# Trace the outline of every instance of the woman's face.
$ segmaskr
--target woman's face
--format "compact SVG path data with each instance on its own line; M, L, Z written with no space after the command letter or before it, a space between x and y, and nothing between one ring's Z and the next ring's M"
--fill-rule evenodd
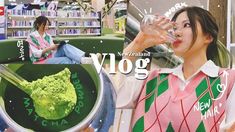
M200 23L197 21L196 20L196 25L197 35L196 39L194 43L192 43L193 39L193 32L190 23L189 19L186 12L183 12L177 16L175 23L176 23L174 30L175 28L175 35L177 39L176 40L172 45L172 47L176 55L180 56L184 58L197 52L198 52L205 50L206 52L207 45L205 44L205 40L206 38L202 31ZM192 47L190 46L193 45Z
M49 22L47 20L45 27L43 24L39 25L39 29L37 30L42 31L44 32L47 31L49 26Z

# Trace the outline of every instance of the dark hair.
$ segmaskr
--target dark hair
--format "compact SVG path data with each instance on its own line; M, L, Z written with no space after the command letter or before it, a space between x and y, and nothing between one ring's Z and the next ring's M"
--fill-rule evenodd
M50 22L48 18L44 16L39 16L39 18L38 16L34 22L33 26L35 30L38 30L41 25L43 25L44 28L45 26L48 21L50 25Z
M192 46L191 44L190 48L191 48L196 40L197 36L197 31L196 22L197 20L200 24L202 28L202 32L205 34L210 34L213 39L213 41L208 45L206 53L207 57L208 60L212 60L215 64L221 67L232 67L232 57L231 55L224 45L219 41L218 40L218 33L219 31L217 23L216 25L216 20L209 11L206 10L199 7L188 7L181 9L175 13L175 14L172 19L172 21L176 21L177 16L183 12L186 12L189 19L193 34Z

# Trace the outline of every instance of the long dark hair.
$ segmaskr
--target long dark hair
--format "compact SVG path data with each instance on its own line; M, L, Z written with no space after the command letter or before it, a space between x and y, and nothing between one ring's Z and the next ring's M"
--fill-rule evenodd
M216 20L209 11L206 10L199 7L186 7L176 12L172 19L172 21L176 21L177 16L183 12L186 12L190 22L193 34L193 38L191 48L196 40L197 36L197 31L196 22L197 20L200 24L202 28L203 33L206 34L210 34L213 39L213 41L208 45L206 53L207 57L208 60L212 60L215 64L221 67L232 67L232 57L231 55L224 45L219 41L218 40L218 35L219 29L217 23L216 25Z
M39 16L39 18L38 16L34 22L33 26L35 30L38 30L41 25L43 25L44 28L45 26L48 21L50 25L50 22L48 18L44 16Z

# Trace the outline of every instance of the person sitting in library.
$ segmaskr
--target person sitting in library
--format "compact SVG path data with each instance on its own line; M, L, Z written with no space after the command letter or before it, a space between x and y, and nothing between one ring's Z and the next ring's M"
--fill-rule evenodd
M38 16L34 22L34 32L30 33L26 40L29 44L29 46L30 60L35 64L73 64L88 63L92 63L92 59L84 56L88 56L90 55L81 50L69 44L68 44L64 41L60 42L60 44L54 44L52 36L49 34L47 32L50 22L48 18L44 16Z

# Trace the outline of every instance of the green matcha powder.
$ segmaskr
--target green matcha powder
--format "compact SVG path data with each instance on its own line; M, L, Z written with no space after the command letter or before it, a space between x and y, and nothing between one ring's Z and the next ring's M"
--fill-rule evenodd
M46 119L57 120L55 119L60 119L67 116L74 108L76 104L77 100L75 89L73 85L70 81L70 77L71 73L68 68L65 68L64 70L54 75L46 76L41 79L35 80L37 81L27 82L22 82L22 89L27 93L28 93L33 100L34 105L36 113L40 116Z

